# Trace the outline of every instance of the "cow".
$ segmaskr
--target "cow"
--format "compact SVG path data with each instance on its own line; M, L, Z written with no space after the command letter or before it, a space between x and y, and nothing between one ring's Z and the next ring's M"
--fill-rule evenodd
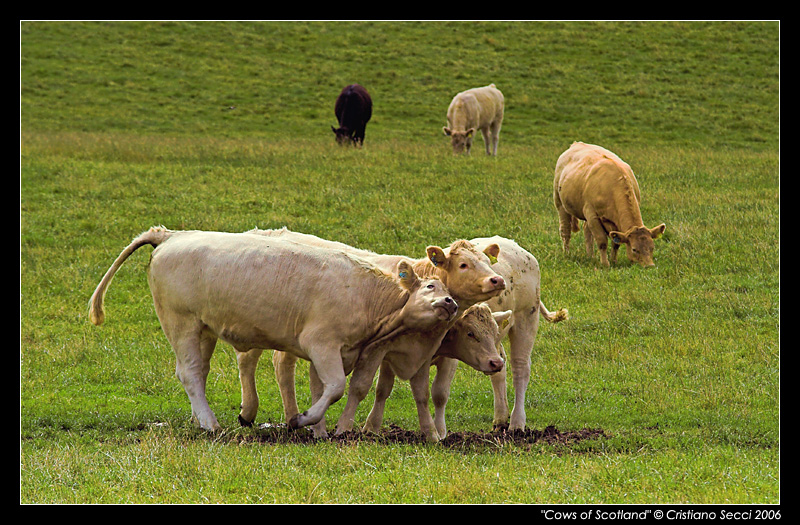
M589 257L593 257L593 246L596 241L602 265L610 266L607 250L607 237L612 239L611 262L615 263L619 246L626 245L627 258L643 267L653 267L654 240L663 234L666 227L664 223L650 229L644 226L640 209L640 191L637 180L630 166L609 150L596 145L575 142L560 155L556 164L553 193L555 206L558 212L564 253L568 253L571 233L579 230L579 220L585 221L584 231L586 252Z
M341 145L351 142L355 145L363 145L366 126L372 115L372 100L366 89L358 84L352 84L343 88L336 100L334 111L339 124L338 128L331 126L336 138L336 142Z
M292 429L315 424L322 419L328 407L344 395L346 376L352 371L351 383L371 384L383 355L396 337L411 338L417 333L426 340L442 339L456 318L458 306L439 279L420 279L406 261L398 262L395 278L352 254L254 235L197 231L172 231L156 226L134 239L119 255L100 282L91 298L89 316L92 323L99 326L105 318L103 306L105 292L116 271L135 250L148 244L153 246L148 277L156 312L177 359L176 374L191 401L193 419L205 430L215 431L221 428L205 396L210 359L218 338L230 344L240 356L269 347L311 361L319 387L311 407L288 421Z
M491 376L494 398L493 427L514 430L524 430L526 425L525 397L531 374L531 354L537 333L540 317L544 317L548 322L555 323L568 319L569 314L566 308L551 313L545 306L541 299L539 264L535 257L512 240L498 236L477 238L468 241L479 251L489 246L498 246L498 254L492 264L492 269L502 276L507 286L502 292L485 303L493 312L512 311L507 323L503 323L498 342L507 335L510 343L507 362L512 371L514 394L514 405L509 422L506 379L506 367L498 373ZM431 393L435 409L434 419L439 435L446 435L444 412L457 361L444 358L437 362L437 370Z
M498 326L504 324L512 316L513 311L494 312L484 303L478 303L469 308L446 334L431 363L438 367L444 359L461 361L487 375L496 374L503 369L504 362L497 349L501 347L502 334ZM386 401L393 388L395 377L403 377L402 363L397 363L385 358L381 364L379 378L376 388L375 400L362 431L367 432L376 432L381 428ZM446 437L446 426L444 422L444 408L436 411L435 428L440 438ZM449 393L449 383L446 391L440 389L434 392L434 404L443 406ZM426 385L429 378L429 367L425 367L424 372ZM427 405L419 409L428 410Z
M384 269L392 267L404 261L410 264L418 275L440 278L464 312L474 304L490 299L503 291L506 286L504 278L491 269L491 259L498 256L499 246L489 244L479 251L466 240L454 241L449 248L443 249L437 246L429 246L426 250L427 257L416 260L404 256L379 254L366 250L358 249L345 244L282 228L275 230L252 230L247 233L291 240L314 246L323 246L331 249L344 250L376 264ZM283 398L285 414L288 420L297 412L294 387L294 372L296 359L289 355L275 352L273 356L273 362ZM411 378L412 391L426 396L428 391L428 367L421 367L418 379ZM344 412L337 425L337 432L352 426L352 422L347 422ZM423 430L430 439L435 440L438 433ZM324 435L325 429L318 427L314 429L315 435ZM247 368L252 370L249 374L254 375L255 363L247 363ZM407 374L396 374L403 379L408 379ZM471 365L468 359L461 359Z
M443 127L444 134L451 137L451 144L455 155L463 152L470 153L475 131L480 130L482 134L487 155L497 155L497 150L504 111L504 95L491 83L490 85L471 89L458 93L452 100L448 108L447 115L448 126Z

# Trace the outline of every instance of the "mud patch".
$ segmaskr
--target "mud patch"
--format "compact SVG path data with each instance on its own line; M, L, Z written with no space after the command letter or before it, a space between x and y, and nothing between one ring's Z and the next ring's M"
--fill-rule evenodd
M528 448L535 444L544 444L571 447L582 441L600 439L609 436L601 429L586 429L575 431L559 431L555 426L548 426L542 430L528 429L521 431L509 431L500 429L489 432L451 432L436 445L449 448L460 449L482 447L500 447L508 445ZM241 434L236 439L241 444L252 443L275 444L311 444L321 442L329 442L345 444L358 443L413 444L425 444L426 440L421 432L406 430L396 425L391 425L377 433L364 433L357 431L350 431L337 436L330 431L329 437L316 439L309 429L292 430L282 424L264 424L252 433L247 435Z

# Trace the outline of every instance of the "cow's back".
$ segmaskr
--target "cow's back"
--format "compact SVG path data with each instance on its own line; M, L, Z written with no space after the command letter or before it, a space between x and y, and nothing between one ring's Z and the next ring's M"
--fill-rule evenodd
M502 119L504 111L504 98L502 94L492 83L491 85L482 87L474 88L458 93L453 99L448 109L447 118L453 128L458 130L467 129L471 127L480 128L487 126L491 123Z
M358 84L353 84L345 87L339 95L335 104L335 114L341 126L351 127L361 123L365 123L370 120L372 111L372 101L370 96L364 87Z
M583 211L586 206L591 206L601 214L622 194L632 191L638 201L640 197L638 184L630 166L609 150L595 145L576 142L559 157L556 165L554 183L554 197L558 206L559 202L571 214L581 219L585 218Z
M492 264L493 269L505 279L506 289L497 296L486 302L493 311L515 310L513 311L528 310L538 306L540 295L540 273L539 264L535 257L512 240L497 236L487 238L477 238L470 241L481 251L491 244L497 244L500 248L496 263Z
M153 251L149 273L149 280L159 317L174 315L194 317L232 345L268 348L297 352L297 337L304 329L323 330L328 324L335 325L342 339L354 339L363 336L358 321L352 323L353 334L342 333L346 324L331 317L330 312L347 310L355 320L368 318L366 312L362 311L365 296L380 279L391 281L390 277L352 256L296 243L252 235L209 232L186 232L174 236Z

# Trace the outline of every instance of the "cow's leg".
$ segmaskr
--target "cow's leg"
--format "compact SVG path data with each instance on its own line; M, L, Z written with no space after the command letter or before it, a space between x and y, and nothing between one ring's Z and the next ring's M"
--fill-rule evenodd
M429 382L429 376L430 362L424 364L420 369L410 380L410 384L413 396L416 404L421 432L423 433L428 441L435 442L441 440L439 436L430 413L429 402L430 395Z
M192 419L202 428L212 431L221 430L220 426L206 399L206 382L208 373L210 369L210 359L216 343L216 336L206 328L196 319L190 316L180 316L172 312L164 312L156 302L156 309L164 331L176 355L176 374L190 400L192 409Z
M508 367L504 366L500 371L490 376L493 392L494 400L493 409L494 407L493 426L494 429L503 428L507 427L509 423L509 414L507 394L507 371ZM507 358L501 343L498 347L498 354L507 362Z
M491 131L492 149L492 155L497 155L497 151L499 140L499 135L502 123L502 121L496 121L491 124L490 131Z
M294 429L318 423L324 416L329 406L341 398L345 392L346 378L339 349L334 347L328 348L315 347L306 351L312 363L319 383L319 398L304 413L294 415L289 421L289 426ZM314 394L312 386L312 395Z
M385 351L372 350L363 352L359 358L351 375L346 404L336 426L336 433L337 435L352 429L355 421L355 415L357 408L360 403L366 396L371 388L374 377L385 356Z
M492 147L492 134L490 129L488 126L480 129L484 141L485 147L485 151L487 155L491 155Z
M590 260L593 256L594 250L594 238L591 231L590 227L584 227L585 248L587 256Z
M565 254L569 254L569 246L572 230L573 216L566 211L559 203L557 207L559 218L559 230L562 241L563 250Z
M277 351L273 351L273 364L282 400L284 411L285 421L289 421L292 417L299 413L296 399L295 380L295 373L297 357L287 352Z
M514 406L512 410L509 430L524 430L526 424L525 401L526 391L529 383L531 372L531 354L537 333L539 321L538 307L531 312L524 312L515 313L515 322L509 332L510 347L509 352L509 360L512 372L514 392Z
M382 424L385 408L385 404L392 391L395 378L395 374L388 363L383 362L380 367L378 382L377 381L375 398L373 406L368 416L362 431L367 432L378 432Z
M597 244L600 255L601 263L605 266L610 266L607 255L607 247L608 237L600 219L596 217L590 218L587 215L585 230L589 229L591 230L591 234Z
M309 365L309 383L312 401L312 405L321 399L324 388L323 384L319 377L313 364ZM328 437L325 414L324 413L318 422L310 426L315 438L324 438ZM299 413L299 409L297 409L294 415L287 419L287 422L291 423L291 417L295 417Z
M445 411L450 392L451 385L459 362L455 359L447 358L439 358L436 366L437 370L431 387L431 391L434 407L434 424L438 434L439 438L443 439L447 433L445 417Z
M258 410L259 402L256 385L255 376L258 361L263 352L263 349L252 349L248 351L237 351L236 355L239 371L239 376L241 388L241 408L239 416L239 423L243 426L251 426L255 419Z
M612 242L611 244L612 250L611 248L611 253L609 259L610 259L610 263L615 264L616 264L617 259L617 255L620 245L616 243Z

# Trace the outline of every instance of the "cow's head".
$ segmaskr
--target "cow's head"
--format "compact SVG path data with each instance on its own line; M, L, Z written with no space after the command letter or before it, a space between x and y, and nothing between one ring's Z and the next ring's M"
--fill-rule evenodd
M469 241L461 240L453 243L446 252L438 246L429 246L426 251L431 264L440 271L439 274L454 297L472 303L485 301L499 294L505 289L506 285L504 278L493 270L491 266L498 256L500 249L497 244L490 245L481 252Z
M352 131L346 127L334 128L336 127L330 126L335 135L336 142L341 145L347 144L348 142L352 141Z
M458 305L442 281L437 278L427 279L420 279L414 271L410 263L406 261L399 261L397 268L397 277L401 285L409 294L409 298L403 311L403 322L406 327L415 330L427 330L442 322L448 323L454 320L458 310Z
M475 369L486 374L493 374L503 369L504 362L498 351L503 336L500 327L512 314L511 310L493 313L485 303L480 303L469 308L464 314L447 333L436 355L460 360Z
M465 149L469 149L475 129L471 128L465 131L459 131L453 130L447 127L443 127L444 134L451 137L451 143L454 155L464 152Z
M623 244L627 245L626 252L628 257L632 262L637 263L644 267L651 267L655 266L653 259L654 245L654 240L662 235L665 230L665 224L663 224L651 229L644 227L635 227L624 233L617 231L611 231L609 235L614 243L619 245Z

